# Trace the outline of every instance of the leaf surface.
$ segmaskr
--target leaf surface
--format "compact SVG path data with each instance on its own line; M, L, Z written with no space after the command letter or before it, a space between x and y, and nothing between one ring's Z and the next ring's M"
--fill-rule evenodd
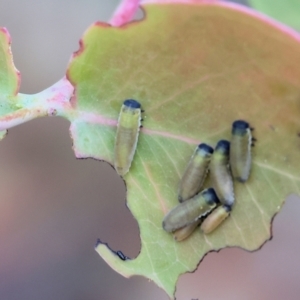
M176 283L180 274L195 270L199 262L208 251L216 250L229 246L237 246L251 251L260 248L264 242L270 238L272 217L280 210L286 196L292 192L300 193L300 162L300 38L295 34L288 34L279 28L252 15L231 6L191 2L191 5L177 3L161 5L155 4L145 5L145 19L119 28L114 28L102 23L93 24L82 37L80 50L75 54L68 68L68 78L76 88L71 102L72 110L67 116L71 123L70 131L74 142L74 150L77 157L91 157L113 163L113 151L118 115L124 99L133 98L141 102L145 112L136 152L130 171L124 177L127 189L127 205L140 226L141 252L136 258L123 261L102 242L97 245L96 250L111 267L124 276L142 275L152 280L167 292L170 297L174 297ZM219 139L229 139L232 122L237 119L247 120L255 128L254 135L258 140L253 151L253 167L249 181L245 184L235 183L236 204L231 215L217 231L205 236L198 230L184 242L176 243L171 235L163 231L161 224L165 214L178 203L177 197L178 183L197 144L201 141L215 146Z
M64 78L49 88L39 93L32 95L28 95L19 93L20 82L21 77L14 65L11 50L11 41L8 31L4 28L0 28L0 140L4 138L7 132L7 129L31 120L35 118L50 115L64 115L68 109L70 96L73 92L73 88L69 82Z
M8 32L5 28L0 28L0 104L0 116L11 112L17 109L16 104L16 96L19 90L19 86L20 76L14 65L12 56L11 51L11 40L10 36ZM0 140L4 138L6 134L6 130L2 130L0 133Z

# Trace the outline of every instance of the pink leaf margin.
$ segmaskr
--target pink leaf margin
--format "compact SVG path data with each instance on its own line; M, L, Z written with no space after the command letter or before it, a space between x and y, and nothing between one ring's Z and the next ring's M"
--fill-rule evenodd
M17 83L16 88L14 92L14 96L16 96L18 93L20 88L21 82L21 75L19 71L17 69L14 64L13 57L11 49L11 37L8 31L5 27L0 27L0 34L2 34L5 36L6 40L6 44L7 46L6 51L8 56L10 60L11 66L13 67L15 76L17 81Z
M299 41L300 37L299 33L288 26L279 22L264 14L248 7L236 3L220 1L221 0L122 0L121 2L115 11L109 23L111 25L115 27L119 27L128 23L132 20L140 5L147 4L176 4L199 5L215 5L230 8L239 11L257 18L271 25L276 27L282 31L292 36Z
M109 23L113 26L115 27L119 27L129 22L133 19L134 15L137 11L139 7L140 0L123 0L119 5L113 15Z

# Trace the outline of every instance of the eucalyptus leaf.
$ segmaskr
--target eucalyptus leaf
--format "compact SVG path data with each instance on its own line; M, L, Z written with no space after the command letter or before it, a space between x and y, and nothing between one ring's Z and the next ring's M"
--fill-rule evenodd
M127 205L140 226L141 250L136 258L123 260L104 243L98 242L96 249L105 261L115 270L124 276L142 275L152 280L173 299L176 283L180 274L194 271L206 252L236 246L252 251L260 248L271 236L271 223L274 216L281 208L287 195L300 192L300 38L295 34L291 34L243 9L238 9L229 5L190 1L191 3L145 4L145 19L117 28L99 22L92 25L82 37L80 50L74 54L69 66L67 76L76 89L71 102L73 111L67 115L71 123L70 129L74 144L74 150L77 157L92 157L112 164L117 121L121 105L125 99L132 98L139 101L145 111L143 125L130 171L124 177L127 189ZM253 150L253 164L249 180L245 183L235 183L236 202L230 217L215 231L205 236L198 229L187 240L176 242L172 235L162 230L162 220L166 213L178 204L178 184L196 145L202 142L215 146L219 139L230 139L231 123L238 119L246 120L255 128L253 135L258 140Z

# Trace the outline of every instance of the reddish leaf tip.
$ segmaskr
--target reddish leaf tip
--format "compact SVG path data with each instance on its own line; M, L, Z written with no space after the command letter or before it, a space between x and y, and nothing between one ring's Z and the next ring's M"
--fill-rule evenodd
M21 80L21 75L20 73L15 66L13 60L13 56L11 50L11 37L8 30L4 27L0 27L0 34L1 32L4 36L6 40L6 44L7 46L6 50L7 52L7 56L10 57L10 62L15 74L17 83L16 86L15 91L14 89L13 94L14 96L18 94L20 88Z
M140 0L123 0L114 13L110 21L110 24L115 27L118 27L123 25L129 22L133 19L134 15L138 9Z
M109 24L101 21L99 21L95 22L92 26L95 26L104 28L108 28L113 27Z

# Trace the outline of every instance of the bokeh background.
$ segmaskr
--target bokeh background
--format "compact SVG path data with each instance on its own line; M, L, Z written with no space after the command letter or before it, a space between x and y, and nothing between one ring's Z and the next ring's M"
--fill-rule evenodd
M123 299L164 300L168 299L165 293L146 279L141 277L125 278L113 271L94 251L94 244L99 237L116 250L122 250L125 255L133 257L139 254L140 244L138 226L125 205L125 187L123 181L108 164L90 159L76 160L72 150L72 144L68 130L69 124L66 120L56 117L35 120L9 130L9 134L0 144L0 191L0 300L80 300ZM231 299L265 299L300 299L300 232L300 199L294 196L289 198L273 224L273 239L265 244L260 251L250 253L234 248L208 254L194 274L186 274L180 278L177 288L176 299ZM13 42L12 47L15 63L22 75L21 93L36 93L48 87L64 76L66 67L72 52L78 49L78 41L85 29L96 20L107 21L118 4L118 0L87 0L83 1L65 0L0 0L0 26L4 26L9 30Z

